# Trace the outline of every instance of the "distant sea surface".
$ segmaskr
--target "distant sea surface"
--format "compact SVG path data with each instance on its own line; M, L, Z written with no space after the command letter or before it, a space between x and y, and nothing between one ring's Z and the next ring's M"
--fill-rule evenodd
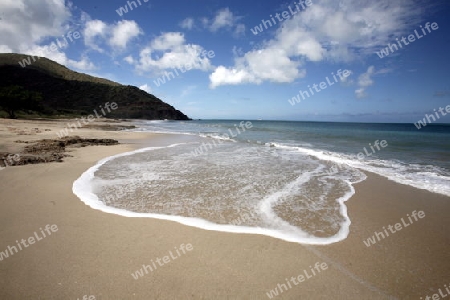
M450 196L450 125L429 125L419 130L412 124L323 123L319 122L205 120L201 121L135 121L139 131L143 131L184 135L180 142L166 147L152 147L107 158L88 170L74 183L73 190L84 202L96 209L131 217L148 217L172 220L187 225L212 230L241 233L262 234L293 242L308 244L328 244L344 240L349 232L350 224L345 203L355 192L353 185L366 179L365 171L376 173L398 183Z

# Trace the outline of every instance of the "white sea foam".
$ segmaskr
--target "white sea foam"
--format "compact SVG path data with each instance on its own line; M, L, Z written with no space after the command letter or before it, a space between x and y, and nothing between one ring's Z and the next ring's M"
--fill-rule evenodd
M205 138L211 138L213 139L226 141L237 142L237 141L233 139L228 136L226 136L216 133L202 133L198 136Z
M358 160L355 156L339 153L300 147L288 146L283 144L271 143L272 146L284 149L295 149L299 152L312 156L324 161L329 161L340 165L344 165L375 173L395 182L406 185L444 195L450 196L450 177L442 175L443 171L434 166L425 166L414 164L408 164L397 161L393 161L367 158L363 160Z
M85 172L73 183L73 192L87 205L95 209L127 217L145 217L175 221L185 225L211 230L236 233L257 234L269 236L291 242L307 244L324 245L340 241L347 237L351 222L347 215L347 209L344 203L355 193L351 183L363 179L363 175L348 176L342 172L340 180L345 189L337 200L339 214L324 217L323 222L339 227L336 233L328 237L317 237L282 218L275 212L275 208L281 207L296 211L307 210L310 214L327 207L325 199L333 189L332 184L324 185L323 195L316 201L299 201L299 195L305 195L316 189L309 186L313 180L319 179L324 182L327 180L323 171L325 166L319 163L298 158L298 154L291 151L267 151L261 155L261 146L234 147L232 143L228 152L216 153L216 169L209 167L202 169L202 162L199 166L191 162L187 162L188 156L179 151L173 155L174 162L151 160L151 164L125 164L134 172L138 174L133 168L141 166L147 172L145 176L140 175L142 180L152 180L151 190L169 193L164 202L171 201L165 208L173 208L172 212L161 213L135 212L126 209L109 206L98 198L95 181L95 173L109 162L108 169L115 165L112 161L141 154L148 154L160 150L165 153L181 144L176 144L166 147L151 147L117 155L103 159ZM236 226L230 224L232 220L225 221L229 224L220 224L197 217L195 210L203 207L219 215L221 209L235 208L238 212L247 211L256 216L260 216L263 226L253 225ZM184 190L183 186L191 184L205 185L210 191L199 188L200 198L180 203L173 203L181 195L175 193ZM223 204L219 198L208 199L208 195L223 195L216 190L234 187L239 184L241 189L231 192L226 195L237 202ZM260 169L262 156L273 161L266 166L272 165L287 171L286 174L265 174L267 169ZM215 180L222 180L223 185L211 186L209 176L203 177L205 170L224 177ZM130 176L114 170L115 177L108 184L119 185ZM228 170L222 169L233 164L238 168L242 163L240 178L236 179L231 178L236 171L235 166ZM171 215L179 208L189 209L190 216ZM291 166L294 161L301 162L305 170L296 170ZM239 196L243 191L247 197L245 202L240 201ZM139 189L139 179L137 179L131 189ZM271 183L266 186L258 181L260 178ZM183 177L179 174L198 167ZM263 191L266 195L261 197L255 190ZM164 164L164 174L154 170L161 170ZM163 180L169 180L171 187ZM125 178L117 180L117 176ZM190 204L193 208L185 208ZM106 184L103 179L100 184ZM278 162L279 166L272 162Z

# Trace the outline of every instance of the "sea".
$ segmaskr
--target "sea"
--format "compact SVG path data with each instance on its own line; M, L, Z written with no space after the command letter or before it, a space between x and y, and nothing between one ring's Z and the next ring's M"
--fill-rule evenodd
M85 203L95 209L127 217L144 217L169 220L203 229L244 234L259 234L301 244L324 245L342 241L348 236L351 226L345 202L355 194L354 184L367 180L367 172L375 173L395 182L450 197L450 125L440 124L429 124L419 130L412 124L380 124L247 120L144 121L135 120L136 131L160 133L172 137L167 142L154 147L149 140L149 147L103 159L85 172L73 183L73 192Z

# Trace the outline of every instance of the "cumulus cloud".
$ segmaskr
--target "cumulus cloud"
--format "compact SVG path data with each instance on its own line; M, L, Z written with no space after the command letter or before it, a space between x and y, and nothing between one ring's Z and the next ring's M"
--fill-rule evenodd
M191 30L194 26L195 21L194 20L193 18L188 18L184 19L181 23L180 21L180 26L181 28Z
M112 26L111 35L109 42L111 46L121 48L119 49L124 49L130 41L141 34L142 34L142 31L135 21L123 20Z
M236 18L235 18L233 14L229 9L230 8L225 8L220 10L219 10L211 23L210 27L208 28L212 31L216 31L221 28L229 28L233 26Z
M245 36L246 26L243 24L237 24L234 30L233 34L236 38L237 37Z
M144 85L139 86L139 90L140 89L148 93L151 93L151 88L148 84L144 84Z
M127 56L123 59L130 64L134 64L134 62L135 62L133 57L131 55Z
M207 71L212 70L212 66L210 60L207 55L207 51L199 45L191 44L187 44L184 35L179 32L167 32L169 33L164 33L152 40L149 45L140 51L138 60L131 57L126 58L126 61L134 65L138 71L145 72L149 72L153 75L158 75L162 74L164 70L184 67L188 66L192 69Z
M423 7L414 0L400 0L396 1L384 0L377 1L361 0L317 0L304 11L297 13L282 23L280 27L267 30L274 30L274 37L261 43L258 49L251 50L241 57L236 58L233 66L220 66L210 75L211 87L229 84L254 83L258 84L263 81L278 82L292 82L305 75L305 70L294 71L293 68L302 66L305 61L319 62L324 61L347 62L373 55L375 51L389 42L393 36L400 36L418 23ZM256 53L274 53L278 53L279 57L264 63L267 69L253 68L253 60ZM220 24L229 24L229 18L222 17Z
M185 38L183 34L179 32L169 32L156 37L151 43L151 48L155 50L173 50L183 45L185 41Z
M31 55L33 56L46 57L63 65L71 67L82 70L91 70L95 69L95 65L85 56L82 56L81 60L78 61L70 59L67 56L64 52L52 49L50 45L40 46L34 45L21 53Z
M232 13L229 8L223 8L218 10L213 18L209 19L205 17L201 19L203 26L212 32L216 32L222 29L229 30L233 31L233 36L238 37L244 35L245 31L245 25L239 22L242 18L241 16L237 16Z
M80 61L69 59L64 52L72 43L76 43L78 39L68 40L66 45L61 44L56 50L51 48L52 43L56 43L56 39L63 39L63 35L67 37L68 33L77 31L79 29L72 22L72 14L70 4L66 4L64 0L44 0L40 1L26 0L17 0L9 1L2 1L2 11L3 15L0 28L0 52L9 53L14 52L46 57L66 66L72 67L83 70L89 70L94 68L93 64L87 57L83 56Z
M101 43L101 39L103 39L106 37L108 30L108 25L102 21L98 20L90 20L85 23L84 34L85 40L84 38L85 44L85 45L90 47L91 48L100 52L103 52L103 48L102 50L98 45Z
M11 53L14 51L7 45L0 45L0 53Z
M340 78L341 85L344 86L350 86L354 84L354 80L350 78L352 77L351 76L354 72L352 70L348 70L349 74L347 77L344 77Z
M238 57L236 60L236 68L227 68L223 66L219 66L210 76L211 85L209 87L214 88L222 84L228 84L233 85L245 83L252 83L259 84L266 80L277 82L292 82L291 78L303 77L306 75L304 70L299 70L300 63L289 59L284 50L273 48L269 48L262 50L257 50L246 53L243 57Z
M109 46L118 51L124 50L131 41L143 33L143 31L135 21L126 20L122 20L114 24L108 24L100 20L86 20L84 31L85 41L85 45L99 52L103 53L106 51L100 46L105 43Z
M375 70L374 66L370 66L365 73L361 74L358 78L358 83L359 89L355 90L355 94L358 99L361 99L367 97L366 90L366 88L372 85L373 85L374 81L373 81L372 77L375 72Z
M40 1L24 0L9 0L7 1L2 1L1 7L3 15L0 28L0 43L13 51L18 52L42 41L47 37L62 36L69 28L69 19L71 16L70 8L65 6L64 0L44 0Z

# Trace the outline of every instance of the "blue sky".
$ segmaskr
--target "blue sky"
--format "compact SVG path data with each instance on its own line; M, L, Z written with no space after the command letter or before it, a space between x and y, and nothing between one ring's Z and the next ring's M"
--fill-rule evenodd
M140 87L179 109L192 118L211 119L255 119L388 122L415 122L425 114L450 104L450 19L450 3L446 1L380 0L312 0L308 2L213 0L180 1L124 0L99 1L27 0L3 0L0 6L0 53L15 52L48 57L77 71ZM417 36L413 42L401 43L397 50L392 45L388 56L381 58L376 53L405 36L407 42L411 34ZM322 82L326 84L297 103L293 97ZM50 44L63 37L69 41L56 51ZM349 70L350 76L335 81L332 76L339 71ZM255 26L261 25L263 19L267 25L256 33ZM166 72L172 72L175 76L168 81ZM79 31L79 39L67 38ZM441 122L450 122L450 116L441 118Z

